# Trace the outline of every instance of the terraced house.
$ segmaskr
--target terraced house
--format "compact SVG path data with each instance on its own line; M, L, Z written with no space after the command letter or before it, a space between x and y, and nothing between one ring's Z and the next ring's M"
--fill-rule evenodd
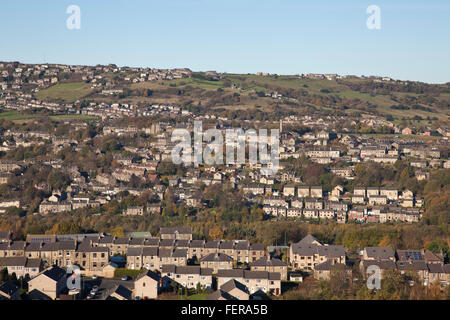
M184 287L191 288L197 288L197 284L202 288L208 290L212 288L212 279L213 269L209 268L205 268L198 266L186 266L164 265L161 271L161 277L166 280L163 280L165 287L169 285L168 279L175 282Z
M295 243L290 246L290 253L289 257L291 266L296 270L300 269L310 271L314 270L315 266L329 260L339 263L346 264L346 254L343 246L335 245L324 245L312 236L307 236L299 242Z
M275 272L280 273L281 277L281 280L287 280L287 277L288 265L284 262L279 259L276 258L272 258L265 256L257 260L250 265L250 270L255 271L262 271Z
M219 270L217 276L217 286L220 288L226 283L231 280L235 280L241 283L247 287L250 294L253 294L259 291L275 295L279 295L281 292L281 283L280 274L275 272L259 271L255 271L239 269L231 269L227 270Z

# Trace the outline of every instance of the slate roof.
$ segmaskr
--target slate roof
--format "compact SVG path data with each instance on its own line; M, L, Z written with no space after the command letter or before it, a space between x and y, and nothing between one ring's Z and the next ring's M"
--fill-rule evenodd
M42 272L41 275L44 275L51 279L55 281L59 281L62 277L65 277L67 273L66 272L65 270L59 267L55 266L52 267Z
M203 261L210 262L233 262L233 258L225 254L220 253L214 254L216 253L212 253L205 256L200 259L200 262L205 262Z
M146 276L149 277L154 280L158 282L160 278L159 275L149 270L145 272L140 274L135 280L136 281Z
M205 244L205 241L203 240L192 240L189 245L190 248L204 248Z
M366 251L367 255L369 258L378 259L386 259L395 258L395 254L393 248L389 247L366 247L364 250Z
M271 259L266 256L264 256L251 264L251 266L272 267L286 267L287 265L287 264L279 259L275 258L273 258Z
M212 293L206 297L206 300L237 300L237 299L226 292L220 289Z
M229 292L234 289L236 288L248 294L249 294L248 288L245 285L234 279L232 279L228 281L221 286L220 289L221 290L225 292Z
M4 283L0 285L0 292L2 292L9 296L12 296L18 289L19 291L19 287L13 283L8 281L9 282L4 282Z

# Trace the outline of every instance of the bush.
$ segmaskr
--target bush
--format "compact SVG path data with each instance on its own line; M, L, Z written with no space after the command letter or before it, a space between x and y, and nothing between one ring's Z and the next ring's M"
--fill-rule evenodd
M117 268L114 273L114 277L119 278L120 278L124 276L133 277L135 277L142 273L142 269L140 270L129 269L123 268Z

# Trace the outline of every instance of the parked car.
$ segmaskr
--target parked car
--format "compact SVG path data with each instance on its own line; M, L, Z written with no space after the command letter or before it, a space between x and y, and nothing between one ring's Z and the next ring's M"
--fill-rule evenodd
M99 289L100 288L96 285L91 289L90 294L91 296L95 296L97 293Z
M122 277L121 280L126 281L128 280L128 275L127 277L126 275Z

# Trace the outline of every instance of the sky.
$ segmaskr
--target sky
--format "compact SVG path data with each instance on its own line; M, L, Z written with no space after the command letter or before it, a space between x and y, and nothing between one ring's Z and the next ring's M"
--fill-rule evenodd
M196 71L212 70L231 73L248 73L265 72L282 74L331 73L343 75L366 75L387 76L397 79L441 83L450 82L450 0L209 0L21 0L7 1L3 0L0 11L1 26L0 60L30 63L55 63L89 65L114 63L119 66L166 68L186 67ZM80 29L70 30L65 23L70 15L66 11L71 4L80 7ZM371 15L365 11L371 4L380 7L380 29L369 29L365 23Z

